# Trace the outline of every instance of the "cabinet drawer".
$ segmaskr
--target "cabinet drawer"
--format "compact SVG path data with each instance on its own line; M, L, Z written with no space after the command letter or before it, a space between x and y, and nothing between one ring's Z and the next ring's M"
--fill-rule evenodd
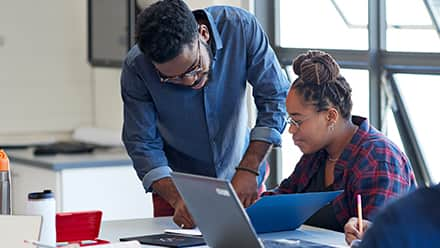
M151 194L146 194L141 183L136 174L134 168L130 165L125 166L98 167L92 168L66 169L61 171L61 189L62 199L61 206L64 211L103 210L103 220L146 218L153 217Z

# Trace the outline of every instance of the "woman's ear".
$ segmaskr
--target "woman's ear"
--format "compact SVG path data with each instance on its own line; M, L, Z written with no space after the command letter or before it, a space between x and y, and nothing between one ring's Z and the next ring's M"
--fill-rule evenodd
M339 113L336 108L331 107L327 112L327 122L328 120L329 124L336 123L337 119L338 119Z
M329 132L333 132L335 129L337 119L339 114L337 110L334 108L330 108L327 112L327 124L328 130Z

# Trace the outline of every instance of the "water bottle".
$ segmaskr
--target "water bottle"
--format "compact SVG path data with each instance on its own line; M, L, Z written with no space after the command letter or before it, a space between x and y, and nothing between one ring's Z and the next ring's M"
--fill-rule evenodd
M10 215L11 213L11 187L10 189L11 182L11 178L9 166L9 160L6 154L3 150L0 150L0 214L5 215Z
M56 206L54 196L51 190L45 190L42 192L34 192L28 194L28 199L26 209L26 215L37 215L42 216L42 222L40 236L40 242L44 244L49 245L56 246L56 224L55 226Z

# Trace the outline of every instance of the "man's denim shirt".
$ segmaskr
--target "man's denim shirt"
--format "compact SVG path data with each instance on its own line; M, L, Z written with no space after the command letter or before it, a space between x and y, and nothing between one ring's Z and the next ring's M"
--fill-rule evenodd
M211 74L205 87L200 90L196 90L171 83L161 83L151 60L142 53L136 44L129 52L124 62L121 78L121 92L124 104L123 140L139 177L143 182L144 188L149 192L152 183L159 179L170 176L170 171L178 171L227 179L231 179L247 148L250 140L264 141L276 145L281 145L281 134L285 127L285 100L289 86L289 82L282 70L264 32L254 16L242 9L223 6L216 6L194 12L208 17L210 26L211 46L214 55ZM249 119L246 91L247 81L251 84L257 112L256 124L251 131L248 127ZM265 166L260 166L259 184L261 183L265 170Z

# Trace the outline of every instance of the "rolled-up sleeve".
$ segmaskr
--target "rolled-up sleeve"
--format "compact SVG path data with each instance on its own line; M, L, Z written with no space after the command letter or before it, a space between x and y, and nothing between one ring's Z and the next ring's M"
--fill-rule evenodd
M252 17L245 25L245 29L247 33L247 52L248 56L247 61L248 72L247 77L250 83L253 87L253 95L258 112L255 126L251 132L251 140L256 140L263 141L277 145L281 145L281 134L286 126L285 117L285 101L290 84L277 59L274 52L270 46L268 39L258 22Z
M167 159L163 150L163 142L156 125L157 116L154 104L146 86L144 82L131 66L125 62L123 68L121 76L121 93L123 101L123 113L124 119L122 135L122 139L129 155L132 160L135 169L147 192L151 190L151 184L158 179L170 176L170 170Z

